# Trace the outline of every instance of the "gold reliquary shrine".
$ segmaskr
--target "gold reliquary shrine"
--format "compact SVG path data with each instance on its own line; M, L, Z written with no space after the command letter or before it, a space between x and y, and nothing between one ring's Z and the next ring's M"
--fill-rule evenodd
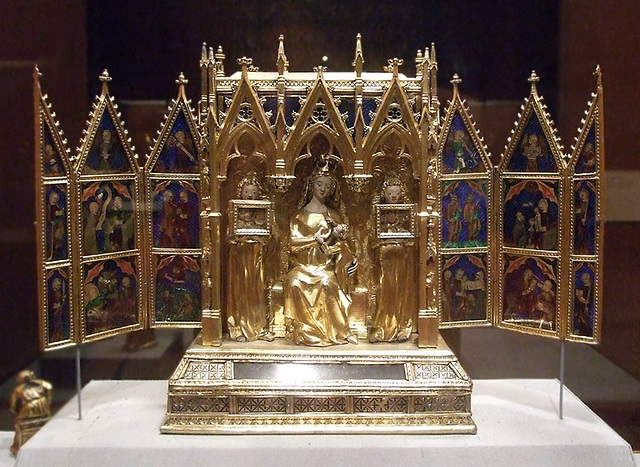
M242 71L226 76L222 49L201 51L201 91L196 112L185 94L185 77L179 76L177 94L145 159L137 157L110 89L106 70L79 148L70 152L35 72L36 151L41 345L46 350L87 342L148 327L199 327L203 328L170 380L165 433L333 432L396 432L475 433L471 412L471 381L439 335L439 328L493 326L559 339L597 343L601 329L602 207L604 156L601 75L596 69L595 90L571 152L565 152L537 87L538 77L532 72L530 89L498 165L494 167L468 107L459 92L461 80L455 75L449 104L442 110L437 92L437 60L433 45L415 58L416 76L410 78L398 72L403 60L392 59L382 72L363 72L363 52L358 35L352 71L334 72L319 66L310 72L290 71L281 36L274 72L259 71L247 57L237 60Z

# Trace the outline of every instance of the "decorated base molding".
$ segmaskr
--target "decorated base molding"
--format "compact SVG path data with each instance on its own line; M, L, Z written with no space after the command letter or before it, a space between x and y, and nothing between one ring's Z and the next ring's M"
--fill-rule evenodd
M420 349L410 342L399 344L374 344L364 343L321 349L282 343L255 342L249 343L227 342L220 348L204 347L199 336L190 347L169 381L167 417L161 429L162 433L219 434L279 433L417 433L476 434L476 426L471 417L471 380L440 336L436 349Z

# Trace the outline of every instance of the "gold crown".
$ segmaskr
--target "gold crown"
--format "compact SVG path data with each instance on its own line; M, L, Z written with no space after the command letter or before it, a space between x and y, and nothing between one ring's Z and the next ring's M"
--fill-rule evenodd
M328 176L333 180L337 182L337 178L334 172L335 168L335 163L330 158L327 154L321 154L316 164L312 173L312 178L316 178L318 176Z

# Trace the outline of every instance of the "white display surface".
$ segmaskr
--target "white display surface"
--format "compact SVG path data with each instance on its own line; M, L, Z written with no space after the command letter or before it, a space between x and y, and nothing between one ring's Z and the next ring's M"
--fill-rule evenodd
M108 466L177 465L186 467L208 465L251 466L331 466L338 465L361 466L501 466L635 466L630 446L575 396L565 388L564 420L558 418L558 382L554 380L475 380L472 399L473 418L478 427L478 435L160 435L159 430L166 414L167 381L92 381L83 390L83 420L77 421L77 402L74 398L20 450L16 466Z
M13 442L14 432L0 431L0 467L10 467L15 465L15 459L13 455L10 451Z

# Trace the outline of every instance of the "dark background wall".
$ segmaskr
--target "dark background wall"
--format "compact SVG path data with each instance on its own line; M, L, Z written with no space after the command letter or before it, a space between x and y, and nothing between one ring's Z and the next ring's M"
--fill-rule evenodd
M505 0L486 2L471 0L448 2L433 0L368 1L364 0L342 1L286 0L265 2L261 0L192 2L141 0L136 2L113 0L109 2L88 2L89 77L97 76L106 66L114 76L113 93L124 99L164 99L171 94L174 78L181 70L194 79L199 76L198 63L202 41L213 47L222 46L226 55L226 72L237 70L236 58L249 55L262 70L275 70L278 36L283 33L291 71L311 71L314 66L325 65L332 71L352 70L356 34L362 34L366 70L381 71L389 58L404 58L402 70L407 75L415 75L414 58L417 50L436 42L440 75L446 84L455 72L464 79L466 93L492 100L521 99L528 91L527 77L533 68L544 78L541 89L551 97L556 86L559 7L555 1L534 2L537 6L521 7L518 3ZM326 64L321 60L325 54L330 58ZM99 90L96 81L91 90Z
M74 151L77 145L94 95L99 91L98 76L106 67L112 76L111 93L119 100L170 100L176 93L174 81L181 70L191 79L187 93L197 101L199 81L198 61L203 40L212 47L224 46L227 75L238 69L235 59L247 54L261 70L275 70L278 35L284 34L291 71L309 71L320 63L333 71L351 70L357 32L362 34L366 71L379 71L390 57L404 58L403 74L415 75L414 58L417 50L436 42L440 83L446 87L454 71L463 77L462 92L484 103L475 113L496 160L503 148L519 105L530 90L527 78L533 68L542 78L539 88L549 104L567 147L572 141L594 84L592 69L600 62L605 75L607 131L607 168L630 170L640 169L640 159L634 153L639 130L628 123L638 121L638 89L632 79L640 70L632 54L640 33L627 18L640 13L640 5L632 0L623 0L614 8L604 0L511 2L447 1L334 1L288 0L265 2L260 0L183 2L150 0L126 1L38 0L5 4L0 39L0 140L2 151L0 194L0 253L4 274L0 296L0 381L7 378L38 356L35 273L33 126L31 78L33 64L38 63L43 73L43 89L48 93ZM605 268L605 321L602 351L640 378L640 329L635 318L640 288L631 286L639 277L633 260L637 256L636 223L608 225ZM132 114L126 123L154 134L162 118L142 124ZM444 104L450 94L442 89L440 98ZM147 147L137 144L143 156Z

